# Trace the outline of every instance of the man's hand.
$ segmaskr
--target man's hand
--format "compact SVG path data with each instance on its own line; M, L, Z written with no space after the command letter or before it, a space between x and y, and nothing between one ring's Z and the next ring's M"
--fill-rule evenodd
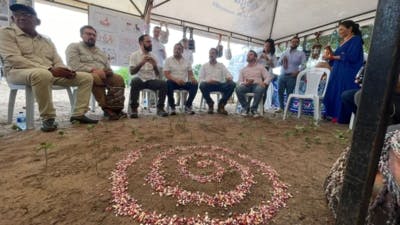
M230 76L226 78L226 81L232 81L233 79L233 77L230 77Z
M112 75L114 74L112 70L108 68L107 68L103 70L107 78L108 77L114 76Z
M213 79L209 79L208 81L207 79L207 83L212 84L216 84L220 82L218 81Z
M261 82L257 84L260 85L260 86L265 88L266 86L267 88L267 84L263 83L265 82Z
M59 67L53 67L48 70L52 73L52 75L55 77L59 77L64 78L71 79L75 78L76 74L76 72L68 69L69 68Z
M106 74L104 70L100 69L94 69L93 68L92 73L97 75L97 77L98 75L100 79L105 80L106 78Z
M148 62L149 63L152 65L154 66L152 67L157 67L157 65L156 60L152 57L148 55L145 55L142 61L142 65L143 65Z
M249 86L253 84L254 83L254 79L250 79L246 78L245 81L245 86Z
M301 71L299 71L291 73L291 76L296 77L299 73Z
M288 67L288 60L287 56L284 56L282 60L282 64L284 69L287 69Z
M183 86L185 83L186 82L181 79L175 79L174 82L181 86Z
M197 80L193 77L192 76L191 81L193 84L197 84Z

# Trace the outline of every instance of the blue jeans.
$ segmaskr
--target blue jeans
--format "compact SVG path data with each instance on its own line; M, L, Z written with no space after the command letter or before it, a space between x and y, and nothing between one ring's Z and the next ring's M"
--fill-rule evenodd
M359 89L349 89L351 90L347 90L343 92L342 92L341 96L342 104L343 104L345 108L351 109L352 112L356 114L357 106L355 102L354 97L357 91L361 90Z
M236 94L238 98L238 100L244 110L248 110L250 102L248 102L246 97L245 94L248 93L254 93L254 98L252 106L249 108L253 111L256 111L259 104L266 90L266 87L263 87L257 84L247 85L239 85L236 89Z
M278 94L279 98L280 108L283 109L285 105L284 104L284 95L286 89L286 95L288 98L289 94L290 94L294 92L294 90L296 83L296 77L295 77L290 74L283 74L279 76L278 81Z
M193 101L197 93L198 86L197 82L196 84L189 82L187 82L183 85L179 85L173 81L169 80L167 80L167 87L168 103L171 108L171 109L175 109L175 103L174 94L174 90L186 90L189 92L189 96L186 102L185 106L189 108L193 107L192 106Z
M219 104L221 104L226 105L226 104L228 100L231 96L235 88L236 84L232 81L228 81L224 83L218 83L212 84L205 82L201 82L200 87L202 94L208 105L213 105L214 103L210 96L210 92L217 91L221 92L222 93L222 97L220 100Z

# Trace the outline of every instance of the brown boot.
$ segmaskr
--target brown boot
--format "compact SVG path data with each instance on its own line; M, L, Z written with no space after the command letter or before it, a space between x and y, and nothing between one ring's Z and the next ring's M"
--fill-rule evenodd
M132 111L130 115L130 118L138 118L138 112L137 108L132 108Z
M220 103L219 102L217 111L219 114L228 115L228 113L225 109L224 106L225 108L225 104L222 104Z
M210 104L208 104L208 109L207 113L209 114L213 114L214 112L214 104L212 103Z
M119 119L119 115L111 109L109 108L103 108L104 113L104 117L108 118L110 120L117 120Z

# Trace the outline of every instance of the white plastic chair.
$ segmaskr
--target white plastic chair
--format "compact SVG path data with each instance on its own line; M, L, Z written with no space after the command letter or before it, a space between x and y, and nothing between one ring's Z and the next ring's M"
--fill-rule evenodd
M264 115L264 108L263 99L262 97L258 105L258 111L261 116ZM248 103L249 101L249 105L251 105L250 99L254 100L254 93L246 93L245 95L247 98ZM236 108L235 106L236 111L240 114L242 112L238 112L238 107L240 103L239 100L236 103Z
M219 102L221 97L222 93L218 91L212 91L214 92L210 92L210 96L212 95L216 95L217 97L217 103ZM204 98L203 95L202 95L200 103L200 112L202 109L206 109L205 108L206 103Z
M187 97L189 92L186 90L174 90L174 95L178 95L179 107L180 111L183 112L184 112L186 100ZM169 106L168 108L169 112L171 110Z
M288 97L283 116L283 120L285 120L287 116L287 112L289 108L291 100L296 97L299 101L298 112L298 117L299 119L302 112L302 105L304 99L308 99L313 100L314 108L314 119L316 123L320 120L321 114L320 102L324 97L328 84L330 74L330 70L325 68L310 68L312 69L305 70L300 72L297 77L296 82L294 93L290 94ZM321 79L325 73L326 74L326 82L323 90L320 96L318 90ZM306 88L304 93L300 93L300 82L304 76L306 80Z
M14 112L15 104L16 97L18 90L25 90L26 118L27 129L33 129L34 127L34 97L32 89L32 87L28 85L19 85L8 83L10 90L8 108L8 119L6 123L11 124L13 120L13 116ZM62 86L53 85L52 88L54 90L66 90L70 101L71 109L72 111L74 104L74 97L71 88Z
M140 92L142 97L141 98L142 105L141 106L143 110L147 110L150 114L150 95L154 95L155 97L156 105L158 101L158 95L157 91L156 91L149 89L142 89ZM132 110L129 104L128 107L128 114L131 114L132 112ZM129 99L131 99L131 96L129 96Z

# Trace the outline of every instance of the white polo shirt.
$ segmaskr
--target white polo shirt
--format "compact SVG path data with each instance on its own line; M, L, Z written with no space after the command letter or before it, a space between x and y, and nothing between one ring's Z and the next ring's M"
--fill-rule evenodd
M221 63L217 62L215 65L208 63L203 64L200 70L199 79L200 82L206 81L213 80L223 83L226 82L227 77L228 78L232 78L232 76L225 66Z
M166 59L163 70L166 71L170 71L172 77L177 79L181 79L186 82L188 81L188 72L193 70L192 69L190 63L183 58L183 57L180 59L179 60L172 56Z
M140 69L137 73L136 75L144 81L157 79L156 78L156 75L152 64L148 62L146 62ZM129 62L129 66L135 67L140 64L145 55L149 55L155 59L156 60L157 60L156 56L153 54L152 53L144 54L140 48L139 50L138 50L131 54Z

